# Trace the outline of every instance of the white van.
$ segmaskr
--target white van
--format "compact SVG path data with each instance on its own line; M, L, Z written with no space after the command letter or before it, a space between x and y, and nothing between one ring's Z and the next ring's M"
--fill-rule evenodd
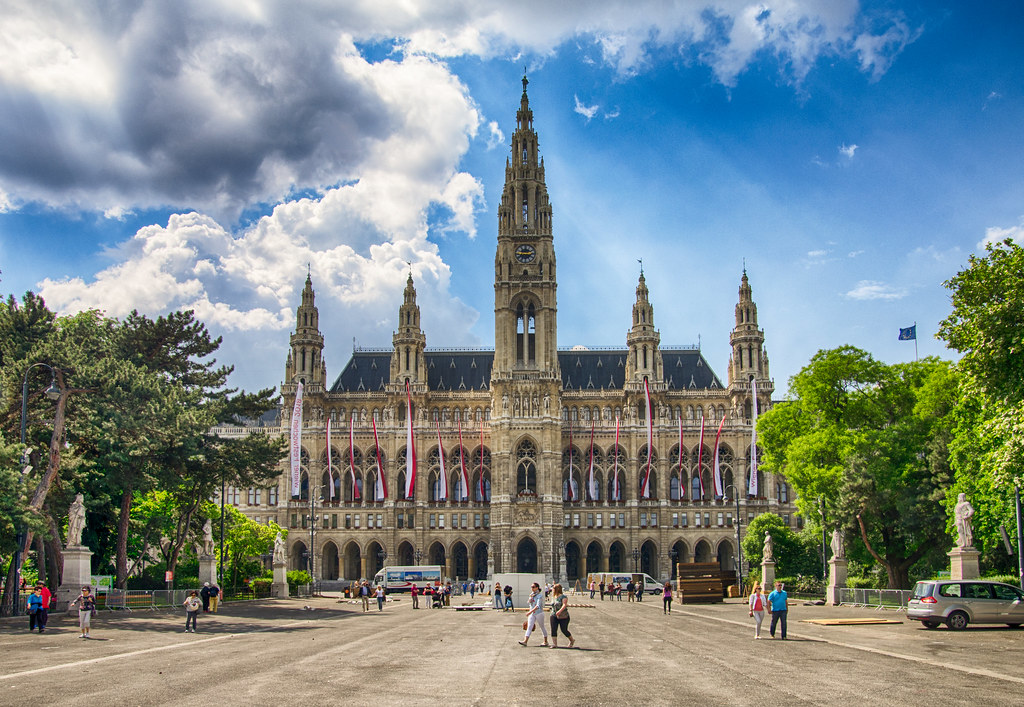
M598 584L603 580L606 586L606 592L608 586L615 584L619 584L624 591L631 580L635 585L642 581L645 594L657 595L661 594L665 583L657 580L645 573L610 572L608 573L592 573L587 577L588 587L591 580Z
M388 566L379 571L373 579L373 586L382 585L387 593L402 592L408 592L413 584L420 585L440 585L442 578L442 568L438 565L432 566Z

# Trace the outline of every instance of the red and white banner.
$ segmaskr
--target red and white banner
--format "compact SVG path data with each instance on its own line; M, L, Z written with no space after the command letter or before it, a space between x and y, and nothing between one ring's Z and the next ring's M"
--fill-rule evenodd
M748 495L755 497L759 494L757 469L758 465L757 452L757 435L758 399L757 394L756 379L751 378L752 412L753 413L750 449L750 465L748 487Z
M357 483L355 472L354 447L354 441L353 426L355 411L352 411L350 415L349 443L350 459L350 467L349 467L353 493L353 501L360 500L361 496Z
M588 480L588 487L591 501L597 501L598 497L598 492L594 468L594 432L595 422L592 418L592 428L590 444L590 454Z
M645 394L647 414L647 464L641 491L641 498L646 499L650 499L650 476L653 453L653 423L652 406L648 381L645 377Z
M300 494L301 480L301 453L302 415L303 407L302 403L303 391L303 385L301 380L297 385L291 420L290 441L290 457L292 484L292 496L297 498Z
M458 421L458 429L460 465L460 480L461 498L457 498L458 501L467 501L469 497L468 482L468 476L466 471L465 458L465 448L463 445L463 441L461 427L461 415Z
M713 469L714 491L716 497L724 497L725 493L724 488L720 465L720 457L719 444L722 431L727 415L723 415L716 437L714 455Z
M619 481L618 466L619 444L620 421L618 415L616 418L616 426L615 445L613 449L614 460L613 464L612 501L621 501L621 490Z
M375 425L375 420L371 415L371 421L373 429L377 471L375 487L375 501L381 501L387 499L387 489L384 472L381 461L378 437Z
M334 495L333 468L332 463L331 436L331 421L329 416L326 422L326 441L327 461L328 481L329 485L328 490L328 499L333 501Z
M701 425L699 441L697 449L697 468L696 472L698 477L700 492L700 499L696 500L704 500L706 493L702 472L703 450L704 428L704 420L703 413L701 413Z
M437 425L437 435L439 451L440 472L440 485L437 494L437 501L447 500L448 496L447 483L447 475L445 465L445 455L440 433L439 422L439 418L436 423Z
M406 482L403 496L407 499L412 499L414 494L417 465L413 429L413 412L411 398L410 384L406 380L407 392L407 415L406 413L407 427L406 462Z

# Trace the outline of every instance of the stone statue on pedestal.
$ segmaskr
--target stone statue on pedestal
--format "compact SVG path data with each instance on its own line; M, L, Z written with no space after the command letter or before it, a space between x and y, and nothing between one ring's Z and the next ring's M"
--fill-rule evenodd
M833 559L845 559L845 545L843 532L838 528L833 531L830 545L832 552Z
M975 513L975 509L966 498L964 493L960 493L954 511L954 515L957 532L957 547L962 548L966 548L973 547L973 532L971 519Z
M77 494L74 501L69 508L69 516L67 540L66 547L80 547L82 535L86 522L83 494Z
M212 556L214 552L214 543L211 520L207 519L203 525L202 552L203 555Z
M771 534L766 532L763 547L763 561L774 561L773 550L773 540Z
M283 539L282 534L278 532L274 541L273 558L273 563L276 565L282 565L286 563L286 552L285 543Z

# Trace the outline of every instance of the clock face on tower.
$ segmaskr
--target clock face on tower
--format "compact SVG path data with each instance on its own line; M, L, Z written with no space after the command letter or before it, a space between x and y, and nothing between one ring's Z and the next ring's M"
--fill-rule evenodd
M518 245L515 251L515 256L518 261L522 263L532 263L536 256L536 250L534 246L528 244Z

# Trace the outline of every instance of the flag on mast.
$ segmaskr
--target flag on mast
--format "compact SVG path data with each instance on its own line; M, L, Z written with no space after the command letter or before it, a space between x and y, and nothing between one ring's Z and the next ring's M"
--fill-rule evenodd
M751 378L752 412L753 413L750 449L750 471L748 485L748 495L755 497L759 494L757 470L758 465L757 452L757 432L758 402L756 382L756 378Z
M595 423L592 418L592 429L590 445L590 457L588 483L588 487L591 501L596 501L598 497L596 481L594 470L594 431Z
M327 467L329 482L328 496L329 500L333 500L334 496L333 470L332 463L331 440L331 421L329 416L326 422L326 439L327 461Z
M386 482L384 478L384 472L381 461L378 437L375 425L375 419L371 415L371 420L374 436L376 464L377 464L377 471L375 487L375 501L381 501L387 499L387 491Z
M437 501L447 500L448 496L447 491L447 478L445 466L445 455L440 433L439 418L436 422L437 426L437 434L439 451L440 473L440 487L437 496Z
M291 420L290 449L290 457L292 484L292 497L300 496L301 478L301 454L302 412L303 384L301 380L297 385Z
M458 421L459 450L460 464L460 478L461 498L455 500L467 501L469 497L468 484L468 478L465 463L465 449L463 445L463 441L461 427L461 415Z
M621 491L619 481L618 467L619 445L619 441L620 421L618 415L616 418L616 425L615 446L613 450L614 459L613 470L612 500L617 501L621 500Z
M406 474L404 496L407 500L413 498L415 487L416 472L417 468L416 455L414 443L413 424L413 414L409 381L406 381L407 393L407 412L406 416L407 422L406 468Z
M679 494L680 500L685 499L686 489L683 481L684 477L683 472L683 458L684 452L683 439L683 431L682 418L680 414L678 419L679 431L679 468L678 472L679 484Z
M719 444L722 431L727 415L723 415L716 437L714 454L713 473L715 497L725 497L724 487L720 465L720 459Z
M652 406L648 380L645 378L644 382L645 386L645 392L647 415L647 462L645 474L641 492L641 496L644 500L650 498L650 481L651 465L653 454L653 423Z
M704 500L706 493L704 486L702 472L703 449L704 429L704 420L703 413L701 413L701 427L698 447L697 464L697 473L700 491L700 500Z
M361 496L357 483L355 472L354 447L354 436L353 432L354 416L354 411L350 416L349 444L350 458L350 474L353 492L353 501L360 500Z

